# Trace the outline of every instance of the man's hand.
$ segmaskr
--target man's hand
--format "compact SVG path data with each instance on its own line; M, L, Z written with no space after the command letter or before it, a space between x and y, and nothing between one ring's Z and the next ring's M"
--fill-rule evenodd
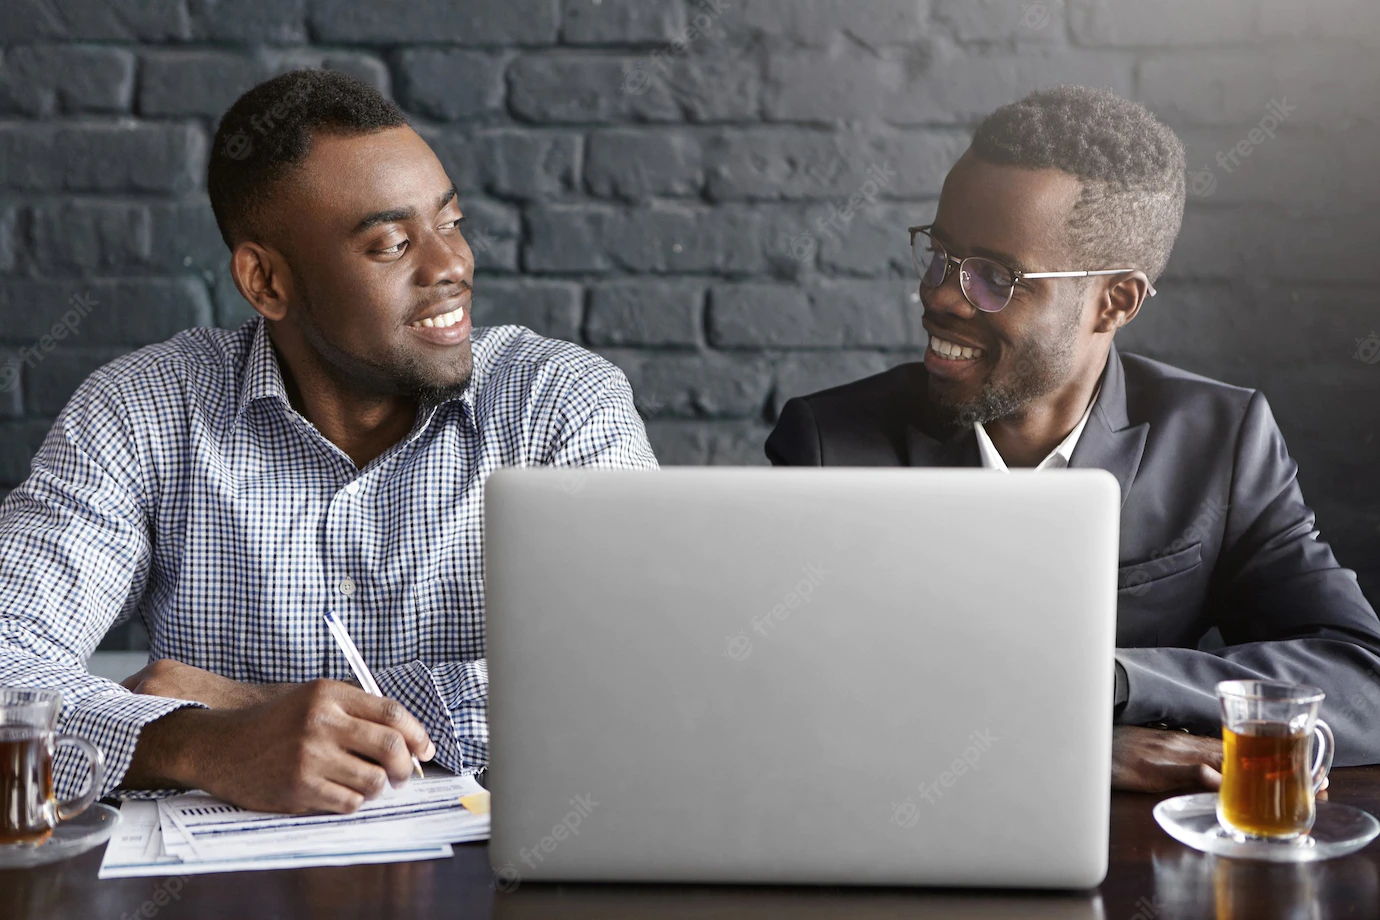
M299 685L288 683L259 684L234 681L204 670L170 659L159 659L122 681L121 685L137 694L148 695L199 702L213 709L239 709L267 703Z
M1182 789L1217 791L1222 781L1223 746L1221 740L1185 734L1181 732L1130 726L1116 726L1113 733L1112 788L1125 791L1160 793ZM1316 796L1317 800L1328 800L1329 777L1324 779Z
M244 709L212 710L182 709L144 727L124 785L144 789L170 785L203 789L231 803L256 810L290 813L317 811L349 813L383 792L388 784L402 785L412 772L411 755L430 761L436 751L423 726L399 703L335 681L319 680L293 687L268 703Z
M1179 790L1215 790L1220 787L1223 750L1221 740L1191 735L1177 731L1131 726L1116 726L1113 731L1112 754L1112 788L1127 791L1158 793Z

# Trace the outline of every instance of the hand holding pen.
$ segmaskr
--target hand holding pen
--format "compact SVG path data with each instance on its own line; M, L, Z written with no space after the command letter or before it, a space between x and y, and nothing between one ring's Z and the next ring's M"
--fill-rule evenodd
M362 689L373 696L382 697L382 693L357 647L348 633L333 613L327 612L324 617L328 628L344 655ZM413 754L412 759L415 776L422 779L424 775L418 758Z

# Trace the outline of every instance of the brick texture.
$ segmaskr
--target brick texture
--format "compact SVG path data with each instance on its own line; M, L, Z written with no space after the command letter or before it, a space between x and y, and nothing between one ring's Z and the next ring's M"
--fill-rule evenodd
M368 4L345 0L11 0L0 37L0 495L24 478L32 452L80 379L105 359L196 324L236 325L252 314L233 286L203 187L207 147L220 111L252 84L296 66L326 66L358 75L398 99L460 187L477 266L476 321L520 323L601 351L627 372L665 464L762 464L762 442L785 399L919 358L925 345L904 227L930 218L945 175L982 114L1035 88L1070 81L1107 86L1143 101L1179 130L1189 151L1191 192L1185 227L1159 295L1117 339L1121 347L1266 392L1286 434L1322 531L1373 597L1380 597L1380 278L1375 86L1380 79L1380 5L1371 0L733 0L433 0ZM76 296L92 305L72 330L51 336Z

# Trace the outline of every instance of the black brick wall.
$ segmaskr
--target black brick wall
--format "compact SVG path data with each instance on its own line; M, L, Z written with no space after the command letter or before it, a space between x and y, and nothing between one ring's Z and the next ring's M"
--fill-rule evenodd
M903 229L930 216L942 178L980 116L1038 86L1068 81L1109 86L1147 104L1181 131L1190 152L1194 195L1162 292L1118 339L1128 349L1268 393L1324 532L1373 597L1380 597L1380 338L1380 177L1380 5L1370 0L540 0L5 0L0 34L0 494L25 477L29 457L78 381L108 358L195 324L235 325L249 314L233 287L204 192L204 166L216 116L245 88L279 71L303 65L341 68L376 84L404 104L462 189L479 261L476 320L520 323L598 349L628 372L663 463L762 463L761 442L784 398L915 359L924 347ZM91 307L73 336L43 341L76 296ZM1273 136L1254 133L1274 99L1293 107ZM3 370L23 345L44 355L16 376ZM875 187L880 194L850 211L849 197Z

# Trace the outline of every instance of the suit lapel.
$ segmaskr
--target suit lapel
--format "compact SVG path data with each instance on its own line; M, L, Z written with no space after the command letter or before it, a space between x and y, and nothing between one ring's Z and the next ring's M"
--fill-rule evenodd
M1124 369L1116 347L1111 345L1101 390L1089 419L1070 459L1069 468L1092 468L1103 469L1113 474L1120 484L1123 507L1128 497L1131 484L1138 471L1148 434L1149 424L1129 425Z

